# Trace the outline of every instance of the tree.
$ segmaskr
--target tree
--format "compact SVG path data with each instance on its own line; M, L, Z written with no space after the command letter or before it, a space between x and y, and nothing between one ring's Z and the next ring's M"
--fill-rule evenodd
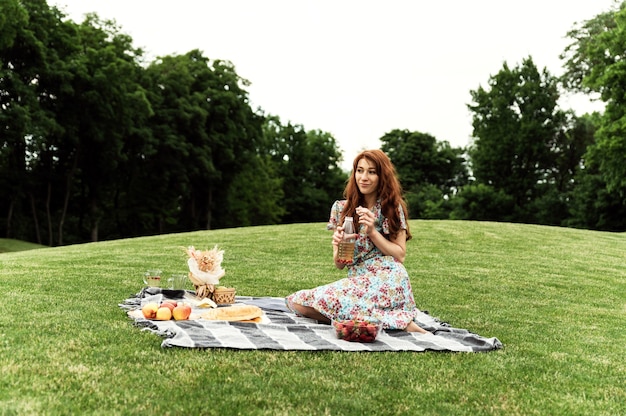
M487 89L480 87L471 93L473 103L467 106L473 113L473 129L474 142L470 149L471 169L476 181L493 188L496 193L503 192L514 200L515 221L535 222L535 214L531 208L531 203L546 191L539 184L550 182L557 164L558 139L566 121L565 114L556 106L559 97L557 79L549 74L546 68L540 73L529 56L521 65L512 69L505 63L501 71L494 76L490 77Z
M237 201L230 186L237 181L237 190L242 191L242 180L253 173L244 173L248 169L264 168L265 161L258 159L258 149L261 145L263 117L255 113L250 107L245 89L248 82L238 76L231 62L217 60L212 62L196 49L183 55L168 56L158 59L147 68L150 98L154 112L151 122L155 141L147 162L155 168L152 180L163 187L164 193L154 196L163 207L169 207L162 214L169 218L177 208L177 223L185 230L220 228L227 224L266 221L274 216L260 213L256 220L240 217L234 220L227 201ZM267 188L273 189L271 171L266 169L263 173L270 182L262 185L268 196L276 194ZM238 214L251 213L247 206L238 205Z
M194 188L195 184L217 180L218 174L214 165L206 127L209 103L209 97L207 81L212 75L207 59L199 53L160 57L146 68L145 84L153 112L149 122L152 134L144 153L143 172L132 185L133 194L145 201L149 201L148 205L136 203L141 210L134 215L142 219L143 229L164 232L164 226L169 223L177 224L180 231L206 228L206 212L200 212L196 200L205 200L207 186L200 190ZM146 180L153 185L145 188Z
M277 173L282 179L284 198L281 203L285 210L283 222L287 223L321 221L328 220L329 209L333 201L341 198L346 179L346 175L340 170L341 155L334 137L327 133L317 130L306 131L303 126L289 123L285 126L281 124L280 119L275 116L268 116L264 125L264 132L267 148L265 152L269 155Z
M452 148L447 141L439 142L430 134L395 129L387 133L380 139L382 143L381 148L392 160L404 189L412 218L447 218L449 209L445 206L449 198L462 186L468 182L468 174L463 148Z
M209 195L206 226L207 230L212 227L212 213L215 212L215 223L222 228L230 219L229 207L224 203L228 197L231 184L242 172L255 167L263 167L263 161L257 159L257 152L263 137L262 127L264 118L251 109L248 99L248 94L244 87L249 85L248 81L238 76L232 62L221 60L214 60L212 67L213 77L209 86L208 96L210 107L205 127L210 139L209 143L213 157L213 163L219 173L219 181L211 181L210 187L206 189L206 184L202 184L197 191L206 190ZM266 170L266 174L270 175L272 171ZM273 194L269 193L268 198Z
M616 192L609 192L601 174L595 165L585 167L576 175L576 187L570 195L568 207L569 215L565 225L572 227L605 231L625 231L626 205Z
M572 227L608 231L623 231L626 227L626 206L617 192L610 192L605 181L599 170L599 166L592 160L585 159L584 154L587 147L594 145L594 134L597 126L601 121L601 114L596 113L578 118L572 136L578 138L579 152L578 166L570 171L572 186L568 188L566 193L567 201L566 207L568 215L564 225Z
M59 187L57 172L62 145L50 138L61 135L63 128L57 119L55 109L59 101L59 97L67 86L71 75L72 55L77 41L75 24L62 21L63 15L55 8L49 8L44 0L13 1L9 0L0 4L0 89L0 127L4 131L0 148L0 168L6 181L1 188L6 192L7 228L7 236L11 236L14 219L21 224L28 205L32 214L30 223L34 229L35 241L42 243L42 232L40 228L40 213L46 214L48 241L52 243L52 213L54 209L55 192ZM31 232L24 228L18 234L27 235Z
M514 203L513 198L502 190L497 190L492 186L481 183L472 183L463 187L455 197L451 200L452 210L449 219L462 220L499 221L514 221Z
M35 87L29 82L36 76L35 61L38 55L27 53L36 48L37 40L29 26L28 11L16 0L8 0L0 4L0 129L3 133L0 137L0 185L6 195L2 202L2 208L6 215L6 237L12 237L15 218L15 213L21 211L20 202L25 192L23 188L27 177L26 164L27 145L26 138L33 132L31 105L37 104Z
M75 215L79 215L79 228L86 230L90 241L98 241L101 221L110 221L116 211L116 203L121 189L130 181L125 175L125 165L135 161L129 161L125 149L131 143L141 137L143 125L150 114L150 107L145 90L140 83L142 51L133 47L131 37L120 32L114 21L101 21L96 14L90 14L78 28L79 50L73 57L73 77L70 83L71 88L63 92L57 110L65 129L63 138L66 146L74 145L70 153L74 159L70 164L76 168L66 170L68 186L66 191Z
M539 196L529 204L529 210L534 213L535 221L540 224L551 225L566 225L570 214L571 195L577 192L579 173L585 170L585 164L584 155L588 148L594 141L595 124L594 117L587 115L576 117L572 111L565 112L566 120L563 128L557 135L553 150L555 157L555 164L553 170L548 175L547 180L538 183Z
M278 177L269 158L261 155L252 159L246 169L239 173L234 179L228 191L225 207L227 207L228 215L224 215L222 227L248 226L280 223L285 212L285 208L282 204L284 197L282 186L283 179Z
M572 90L587 93L597 93L602 101L606 103L605 110L600 120L594 145L589 147L586 157L589 161L596 164L609 193L617 193L626 202L626 3L622 3L619 7L598 15L592 19L577 25L567 36L574 41L565 50L561 57L565 60L564 66L566 70L562 78L565 86Z

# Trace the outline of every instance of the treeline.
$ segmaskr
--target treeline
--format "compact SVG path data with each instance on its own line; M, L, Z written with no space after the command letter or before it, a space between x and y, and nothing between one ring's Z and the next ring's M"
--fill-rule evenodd
M114 23L91 15L78 25L42 0L4 0L0 6L0 125L2 137L0 151L1 193L0 209L5 219L0 227L3 236L52 245L193 230L328 219L328 201L339 198L346 175L340 168L341 156L333 136L317 130L306 131L303 126L281 123L279 118L251 109L245 88L248 82L238 76L232 63L209 59L196 49L183 55L167 56L146 64L141 50L133 47L131 38L120 32Z
M50 245L59 245L145 235L228 227L327 220L330 203L341 196L347 173L341 170L342 156L333 135L281 121L279 117L250 107L246 88L248 81L238 76L232 62L208 59L198 50L145 62L144 54L114 23L90 14L82 23L74 23L44 0L4 0L0 7L0 210L5 220L0 223L0 235ZM625 40L615 21L624 18L624 11L610 11L582 24L570 33L573 42L564 53L567 72L560 80L537 68L530 57L512 69L505 63L499 73L489 79L487 87L471 91L475 141L467 148L454 148L426 133L394 130L381 137L381 147L393 159L407 195L412 218L466 219L523 222L619 231L626 229L624 194L626 171L622 114L626 104L619 88L626 83L626 72L618 65L619 43ZM578 117L556 105L561 90L599 92L607 105L605 113ZM598 52L605 42L613 42L614 59ZM598 68L612 76L599 77Z

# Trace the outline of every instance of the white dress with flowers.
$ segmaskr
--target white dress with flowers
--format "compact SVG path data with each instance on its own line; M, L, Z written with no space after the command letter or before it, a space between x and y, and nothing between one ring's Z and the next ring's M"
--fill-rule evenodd
M408 274L403 264L391 256L386 256L373 243L363 231L359 230L356 242L353 264L348 265L348 274L346 278L316 288L298 291L286 297L286 304L294 312L293 303L312 307L328 318L338 320L360 319L383 324L384 329L405 329L416 317L418 312L414 299ZM376 218L376 229L387 237L389 235L388 220L383 216L380 201L372 208ZM334 203L331 209L330 219L327 228L333 231L337 226L346 201L342 200ZM400 206L401 227L406 229L406 218Z

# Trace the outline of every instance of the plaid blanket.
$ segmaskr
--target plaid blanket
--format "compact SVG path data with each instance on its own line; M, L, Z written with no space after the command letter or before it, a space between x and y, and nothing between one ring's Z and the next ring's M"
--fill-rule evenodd
M287 309L284 303L284 298L236 296L236 303L255 305L261 308L264 313L261 323L250 323L207 320L203 319L156 321L145 319L140 311L141 305L150 302L159 302L166 298L181 300L186 292L155 289L144 289L143 291L125 301L119 305L137 325L145 330L153 332L163 337L162 347L211 348L285 350L307 350L362 351L366 352L383 351L421 351L483 352L502 348L502 343L496 338L486 338L463 329L454 328L422 311L418 318L418 324L431 333L425 334L386 330L381 332L373 343L350 342L338 339L332 326L310 319L296 316ZM203 311L195 311L198 316Z

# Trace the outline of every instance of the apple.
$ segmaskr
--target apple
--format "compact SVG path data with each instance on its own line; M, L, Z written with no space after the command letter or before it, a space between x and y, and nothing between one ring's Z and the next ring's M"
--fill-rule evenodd
M143 315L146 319L153 319L156 317L157 311L159 307L158 304L154 303L147 303L142 307L142 311Z
M163 321L170 320L172 316L172 311L169 307L165 307L161 306L157 310L155 319Z
M169 308L171 312L173 309L177 306L170 302L163 302L162 304L161 302L160 308L164 308L162 307Z
M189 317L191 313L191 308L188 304L181 303L174 308L172 312L173 318L176 320L187 320Z
M166 299L162 301L163 304L168 303L173 305L174 307L178 305L178 302L175 300L170 299Z

